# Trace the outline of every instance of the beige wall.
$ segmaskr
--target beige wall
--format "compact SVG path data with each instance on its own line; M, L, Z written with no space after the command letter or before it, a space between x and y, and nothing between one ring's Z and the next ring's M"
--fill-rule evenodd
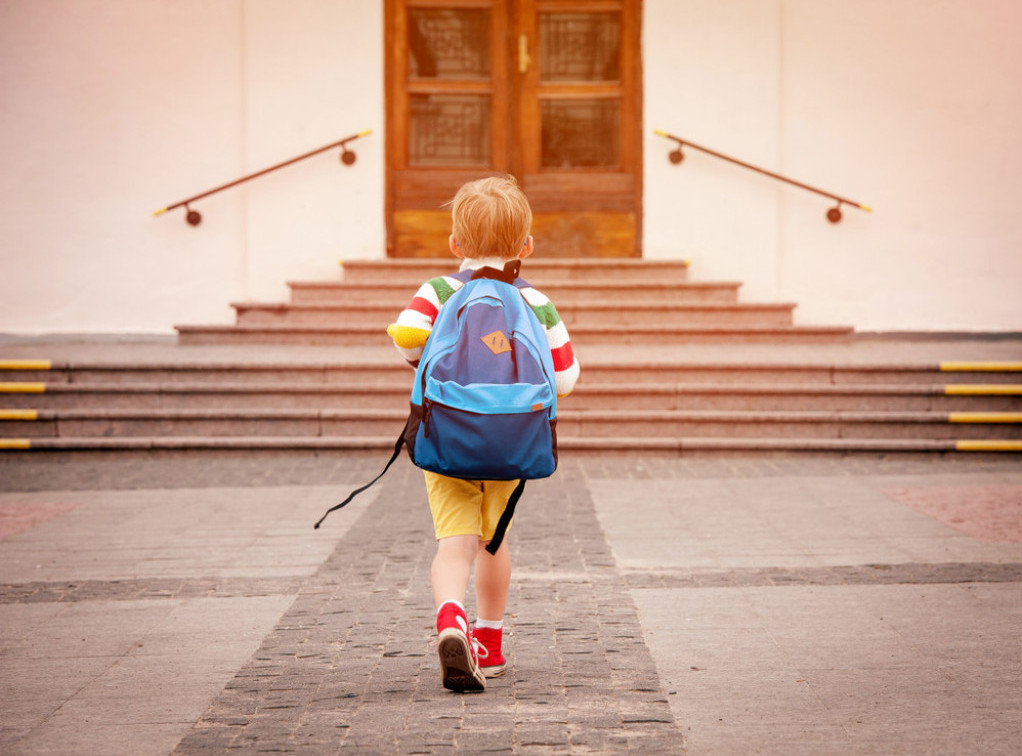
M0 4L0 218L0 332L105 331L169 332L174 323L229 322L229 302L246 298L284 298L286 279L337 277L337 259L383 255L382 3L372 0L276 2L272 0L3 0ZM194 204L205 218L199 229L185 225L181 209L154 219L156 209L367 128L375 133L351 145L360 159L350 168L340 165L338 149Z
M337 259L384 255L383 73L382 0L0 0L0 332L93 331L169 332L175 323L230 322L232 300L285 298L287 280L337 277ZM1022 231L1022 141L1016 137L1022 113L1018 84L1022 53L1011 37L1022 25L1022 3L1007 0L645 0L645 255L692 259L694 278L744 280L744 299L797 301L799 323L849 323L861 329L1022 330ZM871 216L846 207L844 222L834 227L822 218L830 202L689 151L683 166L668 164L669 143L651 134L657 127L876 207ZM186 225L179 210L154 219L161 206L364 129L375 133L352 144L360 159L351 169L341 166L334 151L196 204L205 220L197 230Z
M797 320L804 323L850 323L861 329L1022 330L1022 141L1018 137L1022 114L1022 48L1015 40L1022 25L1022 4L1014 0L687 0L645 0L646 123L876 208L871 216L846 207L843 222L833 227L822 218L831 201L773 182L690 150L681 167L667 163L668 142L654 137L646 142L646 256L691 258L695 277L743 279L745 298L798 301Z

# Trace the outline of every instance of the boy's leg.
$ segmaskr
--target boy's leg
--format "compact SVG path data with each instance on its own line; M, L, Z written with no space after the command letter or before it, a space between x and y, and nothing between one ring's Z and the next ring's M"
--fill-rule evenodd
M438 651L444 687L456 691L480 691L485 689L485 676L479 667L466 613L463 604L472 565L477 550L478 537L474 536L452 536L438 540L437 553L432 566L432 581L434 598L437 609Z
M475 561L475 574L477 609L479 618L492 621L502 621L505 613L511 575L511 560L506 538L494 556L484 550L489 541L479 541Z
M444 688L456 691L481 691L485 689L485 678L478 664L477 653L464 607L465 596L473 564L478 551L479 511L482 494L481 485L426 472L425 479L437 540L437 551L432 565L431 576L432 591L437 611L438 653Z
M511 562L507 539L493 556L484 549L488 542L479 542L475 566L476 593L478 617L473 636L487 652L480 655L480 668L486 678L502 676L506 670L506 660L502 652L503 618L505 613L511 573Z
M494 556L484 550L493 534L510 496L518 484L517 480L505 481L486 481L482 482L481 533L475 565L477 608L479 618L494 621L502 621L505 613L511 574L511 561L507 535Z
M485 548L495 531L497 524L518 481L485 481L483 485L482 532L475 564L477 615L474 637L486 651L480 654L480 663L483 674L488 678L500 676L506 671L506 660L502 651L503 627L511 575L511 560L507 537L495 554L491 555Z
M480 531L480 510L483 494L481 484L449 477L426 471L424 475L437 543L437 550L432 569L432 585L436 607L449 600L464 602L472 566L477 552L478 535Z
M455 601L463 605L471 573L472 566L477 556L478 548L478 538L473 535L462 535L442 538L437 542L437 551L431 568L431 581L435 605L438 610L446 601Z

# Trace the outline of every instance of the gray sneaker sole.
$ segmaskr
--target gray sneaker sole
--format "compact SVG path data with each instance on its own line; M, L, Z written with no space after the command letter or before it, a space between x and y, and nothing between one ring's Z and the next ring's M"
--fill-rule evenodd
M441 668L443 686L447 689L459 692L477 692L485 690L485 677L473 660L467 637L456 630L448 629L439 634L438 651Z

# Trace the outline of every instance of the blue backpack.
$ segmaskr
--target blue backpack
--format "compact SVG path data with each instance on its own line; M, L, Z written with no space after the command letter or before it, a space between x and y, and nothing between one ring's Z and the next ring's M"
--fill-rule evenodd
M500 519L487 550L496 554L528 479L549 477L557 467L556 430L557 395L552 357L544 328L519 290L528 285L516 277L521 263L515 261L500 271L489 268L454 275L464 285L446 301L440 311L420 359L411 395L409 418L382 473L326 513L314 527L318 527L330 512L341 508L385 474L405 444L415 466L451 477L481 480L519 480Z

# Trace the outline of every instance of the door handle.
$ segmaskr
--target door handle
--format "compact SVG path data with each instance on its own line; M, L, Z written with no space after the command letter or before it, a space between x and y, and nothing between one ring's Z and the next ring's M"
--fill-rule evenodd
M518 42L518 66L520 74L525 74L528 70L531 63L531 59L529 52L528 36L525 34L520 34Z

